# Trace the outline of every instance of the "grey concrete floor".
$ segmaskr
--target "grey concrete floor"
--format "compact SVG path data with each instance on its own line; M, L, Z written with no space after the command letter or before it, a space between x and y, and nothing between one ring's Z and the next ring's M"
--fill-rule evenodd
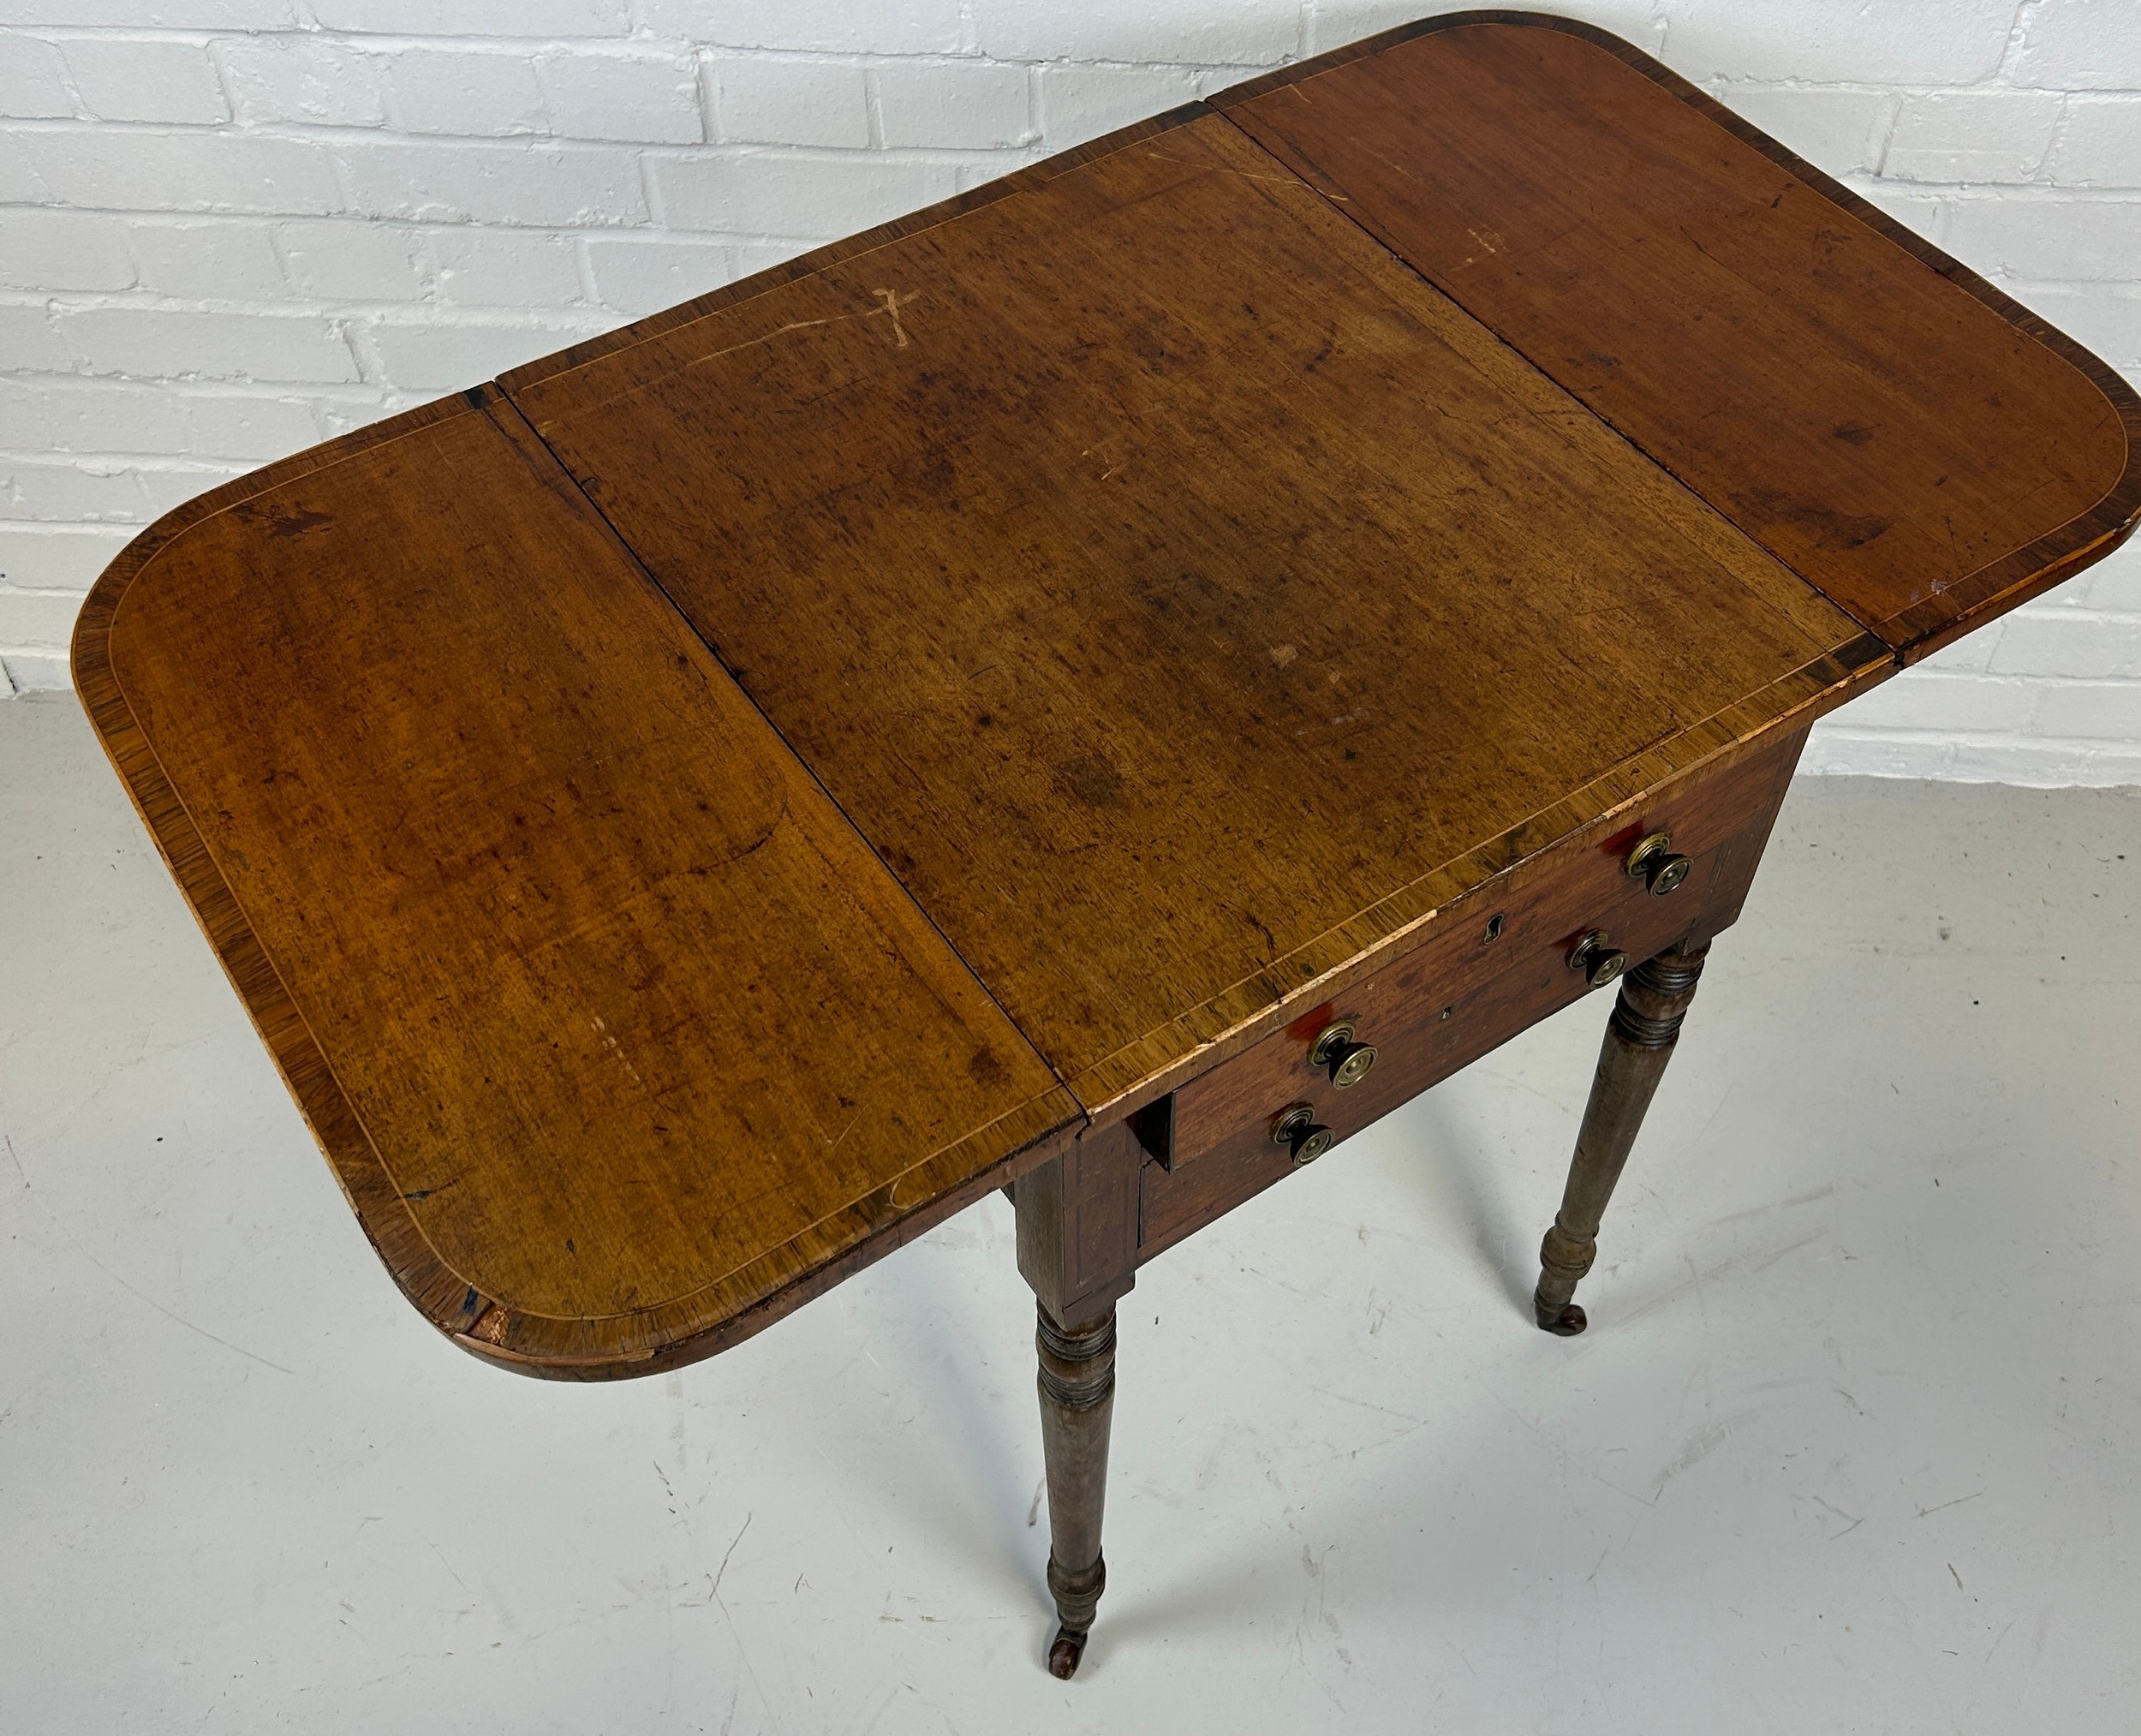
M1592 996L1149 1268L1124 1310L1103 1615L1079 1680L1050 1679L1029 1299L1014 1270L1009 1208L994 1197L742 1347L675 1376L590 1388L526 1382L471 1361L423 1327L379 1267L70 699L0 704L0 1729L10 1733L914 1731L1989 1732L2141 1728L2141 795L1828 781L1796 786L1743 922L1724 938L1608 1225L1583 1339L1539 1334L1524 1305L1607 1005Z

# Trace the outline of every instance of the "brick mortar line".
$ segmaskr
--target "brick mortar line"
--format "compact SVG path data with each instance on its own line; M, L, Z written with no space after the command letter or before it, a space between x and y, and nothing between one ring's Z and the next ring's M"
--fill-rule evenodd
M0 373L0 385L21 385L24 390L54 391L61 397L78 389L94 391L148 392L176 397L191 401L236 400L249 402L288 402L299 394L315 397L325 391L347 393L351 408L367 408L383 389L358 383L254 380L249 379L176 379L129 372L110 375L47 372Z
M260 44L272 47L323 46L387 57L412 51L525 56L550 51L620 59L703 56L844 64L931 63L942 64L1201 69L1268 69L1294 63L1306 56L1298 51L1277 59L1191 61L1070 54L994 55L981 48L844 49L730 42L641 30L579 35L532 33L370 32L336 28L37 24L0 25L0 35L63 45L70 42L142 42L201 47Z
M118 135L155 142L179 139L212 139L319 146L349 144L425 149L474 146L533 154L550 149L593 155L663 153L667 160L721 160L716 152L734 156L765 154L850 160L965 164L1034 150L1035 145L959 146L836 146L742 138L686 140L661 140L530 131L486 134L423 130L403 127L368 127L283 121L251 126L221 122L192 124L157 121L90 122L51 118L0 118L0 132L57 138ZM39 201L11 201L34 207Z
M218 46L301 44L349 51L391 66L398 57L419 52L519 62L555 57L677 65L685 62L801 64L868 70L902 68L997 68L1029 71L1065 70L1200 75L1218 73L1252 75L1297 63L1299 56L1276 62L1148 60L1063 56L1010 57L942 51L855 51L734 47L686 39L481 39L458 37L414 38L391 43L379 37L347 40L325 35L230 33L197 44L211 72L225 73L211 51ZM0 37L25 38L63 45L55 38L0 26ZM158 39L115 33L110 37L68 39L146 43ZM1907 87L1915 94L1980 87L1973 86ZM86 116L34 117L104 125L94 114ZM2054 87L2012 87L2019 91L2036 92ZM1770 81L1738 81L1738 87Z
M151 452L56 450L50 448L0 450L0 463L66 462L69 467L102 463L115 464L126 470L150 470L179 474L235 469L234 474L242 475L267 462L237 454L217 457L203 454L175 454ZM0 514L0 524L11 522Z
M687 242L808 248L826 245L824 236L795 236L761 231L681 230L652 222L606 224L570 226L478 218L456 224L433 218L375 218L355 213L265 213L244 212L136 212L110 206L0 206L0 215L10 210L36 210L125 221L138 215L168 218L175 223L286 224L296 223L348 224L374 232L420 232L420 238L492 232L519 238L544 237L562 240L623 238L637 240L676 238ZM0 287L0 305L37 305L64 296L90 297L166 293L129 288L96 291Z
M2031 749L2049 748L2080 757L2112 752L2141 757L2141 743L2125 737L2081 737L2025 734L1995 731L1942 731L1920 727L1858 725L1843 720L1840 714L1820 719L1815 727L1830 740L1846 738L1899 742L1931 746L1987 746L2007 744Z
M713 57L859 66L915 64L1186 71L1276 69L1308 57L1302 49L1273 58L1191 60L1084 53L997 54L982 48L836 48L730 41L642 30L574 35L533 33L371 32L338 28L38 24L0 25L0 34L63 47L70 43L136 43L197 47L213 63L210 51L223 46L261 45L272 50L319 46L387 60L408 53L461 54L471 58L524 58L548 54L647 61ZM2025 83L1997 69L1973 79L1827 79L1716 72L1690 76L1705 90L1727 89L1939 96L1960 92L2013 92L2025 95L2110 97L2141 94L2141 87Z
M200 314L252 319L373 319L421 310L433 315L442 325L462 325L471 330L503 326L508 315L552 320L560 331L581 329L590 322L572 317L574 309L604 313L610 304L557 301L522 305L427 299L331 301L295 295L288 301L192 298L148 290L128 301L99 301L88 305L51 307L63 291L26 302L0 300L0 306L29 306L46 308L56 320L111 312L152 314ZM119 296L129 292L72 292L100 296ZM462 315L499 316L462 320Z
M1047 141L996 146L838 146L738 140L696 144L589 140L544 135L479 136L366 131L359 138L401 148L461 152L470 147L502 148L532 156L553 149L616 155L622 160L683 164L769 160L832 164L868 163L923 168L982 169L1003 165L1004 175L1048 155ZM325 211L188 208L79 204L57 199L0 200L0 212L48 212L127 217L175 224L214 220L265 222L348 222L440 229L498 228L598 234L659 226L647 218L621 217L614 222L570 226L495 218L414 218L349 206ZM2037 181L1923 181L1846 170L1835 177L1852 190L1870 199L1885 191L1971 204L2120 206L2141 201L2141 183L2068 183ZM257 132L225 135L212 128L179 129L187 136L233 136L288 143L322 141Z

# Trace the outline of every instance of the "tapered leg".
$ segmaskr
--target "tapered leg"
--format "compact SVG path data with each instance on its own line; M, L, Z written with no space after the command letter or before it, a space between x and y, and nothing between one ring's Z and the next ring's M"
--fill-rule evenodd
M1038 1379L1052 1543L1047 1576L1061 1624L1050 1649L1047 1666L1053 1675L1067 1680L1076 1670L1105 1583L1101 1529L1114 1380L1115 1311L1111 1303L1103 1314L1069 1328L1056 1322L1044 1307L1038 1309Z
M1571 1299L1577 1285L1594 1262L1599 1225L1676 1041L1705 961L1708 942L1698 946L1668 949L1625 975L1607 1030L1560 1211L1541 1248L1542 1275L1534 1298L1537 1322L1543 1330L1568 1336L1584 1331L1587 1315Z

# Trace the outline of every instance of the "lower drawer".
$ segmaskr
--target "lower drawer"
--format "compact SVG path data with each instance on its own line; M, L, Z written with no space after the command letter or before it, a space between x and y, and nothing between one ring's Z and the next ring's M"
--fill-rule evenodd
M1334 1143L1590 990L1587 974L1567 961L1584 935L1600 931L1631 965L1693 934L1711 934L1737 916L1803 739L1797 737L1686 780L1637 824L1602 839L1580 835L1488 882L1437 920L1419 945L1262 1041L1190 1082L1144 1118L1159 1154L1142 1172L1139 1258L1148 1257L1293 1172L1325 1143L1279 1142L1273 1129L1289 1110ZM1685 880L1661 897L1625 870L1630 847L1658 829L1694 847ZM1341 1020L1375 1053L1363 1073L1314 1053L1317 1038Z

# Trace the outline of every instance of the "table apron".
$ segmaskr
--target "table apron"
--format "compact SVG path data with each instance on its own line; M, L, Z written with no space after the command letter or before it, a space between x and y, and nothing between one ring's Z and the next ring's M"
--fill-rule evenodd
M1601 837L1582 832L1480 887L1425 941L1287 1026L1189 1083L1137 1118L1144 1149L1138 1192L1137 1256L1140 1264L1305 1165L1273 1135L1278 1119L1298 1105L1340 1142L1591 990L1585 974L1568 963L1572 948L1595 930L1632 965L1685 939L1707 940L1737 918L1805 736L1800 731L1679 780L1633 823ZM1692 862L1684 881L1669 895L1654 896L1625 866L1637 839L1661 829ZM1377 1053L1367 1075L1345 1089L1309 1056L1319 1033L1340 1019Z

